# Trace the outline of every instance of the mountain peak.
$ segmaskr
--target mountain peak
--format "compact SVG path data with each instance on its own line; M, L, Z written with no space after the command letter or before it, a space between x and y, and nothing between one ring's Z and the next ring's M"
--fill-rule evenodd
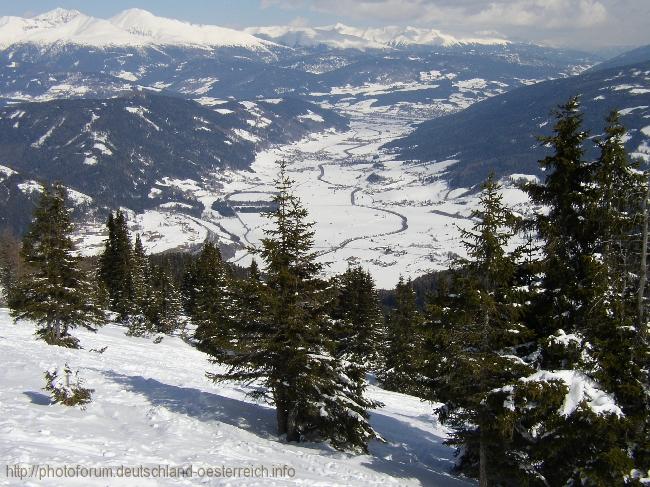
M134 7L135 8L131 8L123 10L118 16L125 15L140 15L144 16L155 17L156 16L152 12L145 9Z
M184 44L204 46L232 46L256 49L263 49L269 43L241 31L212 25L199 25L184 21L157 16L151 12L141 9L133 8L124 11L109 20L112 24L132 34L149 38L155 43L164 44Z
M34 17L34 20L52 23L53 24L60 24L67 23L76 18L84 15L80 11L72 9L65 9L59 7Z
M268 47L275 46L272 42L263 40L241 31L210 25L197 25L182 21L157 16L149 11L137 8L128 9L109 19L93 18L78 11L58 8L32 18L2 17L0 21L0 49L19 43L32 43L41 45L65 43L100 47L115 46L177 45L204 48L239 48L258 51L268 51Z
M113 23L118 25L129 22L129 23L138 22L149 22L154 21L159 18L150 11L144 9L136 8L131 8L123 11L119 13L110 19L109 20Z

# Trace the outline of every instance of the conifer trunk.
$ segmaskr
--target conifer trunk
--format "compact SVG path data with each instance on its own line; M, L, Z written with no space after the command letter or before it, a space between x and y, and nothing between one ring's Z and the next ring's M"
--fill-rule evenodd
M283 408L276 405L276 417L278 434L281 435L287 433L287 416L286 412Z
M58 319L57 318L54 322L54 327L55 337L58 341L61 337L61 330L60 323Z
M644 322L644 300L647 277L647 263L648 241L648 201L650 198L650 180L648 183L648 189L642 204L643 219L642 230L642 243L638 293L637 298L637 305L638 323L640 331L644 336L647 332Z
M277 392L274 395L274 401L276 408L276 414L277 430L279 435L287 433L287 417L286 404Z
M486 446L485 429L483 425L479 424L480 431L479 432L479 487L488 487L487 468L487 453ZM484 316L484 322L482 351L485 355L489 348L488 333L490 322L490 313L486 308ZM482 367L480 372L481 390L485 391L485 356L481 363ZM485 289L491 289L487 284ZM478 422L483 424L485 420Z
M300 441L300 435L297 428L297 420L298 412L294 405L289 411L287 415L287 441L296 442Z
M487 468L487 454L485 441L484 428L480 426L479 452L479 487L488 487Z

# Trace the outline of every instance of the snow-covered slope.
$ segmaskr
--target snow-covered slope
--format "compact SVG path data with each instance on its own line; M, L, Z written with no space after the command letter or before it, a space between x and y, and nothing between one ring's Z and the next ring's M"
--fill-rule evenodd
M32 204L24 204L25 197L35 197L31 187L24 184L34 180L57 180L81 193L98 208L124 206L136 210L173 207L177 211L199 216L205 208L195 192L198 181L215 190L213 172L222 174L228 169L247 171L260 149L275 144L299 140L311 132L348 129L347 120L330 110L293 98L249 101L219 100L203 96L194 100L142 91L136 91L116 98L64 100L20 104L0 109L0 162L13 172L5 176L0 173L0 227L7 225L17 232L23 231L31 216ZM180 187L168 181L186 181Z
M236 47L257 50L265 50L273 44L243 32L221 27L205 25L196 25L176 20L158 17L149 12L139 9L127 10L108 20L91 17L75 10L56 9L33 18L9 17L0 17L0 48L6 48L12 45L30 43L46 45L55 44L74 44L98 47L123 46L174 45L196 47Z
M272 26L264 27L253 27L246 29L248 33L292 47L311 47L319 45L323 45L335 48L380 49L417 45L450 47L469 44L492 45L505 45L509 43L507 40L495 38L457 38L451 35L442 33L438 30L412 27L389 26L377 28L357 28L338 23L334 25L311 28L307 27Z
M8 478L4 465L0 474L0 485L44 485L89 486L93 485L154 486L180 485L353 487L386 486L452 486L475 485L469 481L455 478L447 473L453 462L453 451L442 444L446 433L432 414L432 406L415 398L370 387L370 395L386 405L372 414L372 424L387 440L386 444L373 442L370 455L351 456L317 444L286 444L274 434L274 411L266 405L255 403L245 397L247 388L234 385L215 385L206 379L204 371L216 369L203 354L176 337L166 337L158 345L147 339L126 337L122 327L107 325L97 333L77 332L84 350L72 350L49 346L33 337L33 325L28 323L12 324L6 309L0 309L0 353L4 359L0 375L0 456L8 466L97 467L117 467L159 466L204 468L265 466L268 470L283 465L295 469L295 477L235 479L181 478L74 478L24 479ZM66 362L86 380L86 386L95 389L94 400L85 411L49 404L49 398L42 393L44 371L53 366L63 366ZM108 347L102 355L90 350Z
M154 44L173 45L212 46L232 46L259 49L269 45L266 41L260 40L246 33L232 29L208 25L195 25L177 20L158 17L145 10L139 9L129 9L110 19L111 24L138 37L149 41Z
M631 157L650 164L650 58L632 65L599 70L590 70L578 76L547 81L513 90L499 96L484 100L458 113L424 122L411 134L387 145L398 151L400 160L439 161L452 157L460 161L445 177L454 186L472 186L481 183L491 171L500 176L514 173L543 174L537 162L547 154L548 149L536 140L536 135L550 135L554 122L550 109L566 102L571 96L580 95L585 129L595 138L602 132L606 117L613 110L620 111L623 123L629 132L623 140ZM594 144L588 142L585 147L587 157L596 157L598 152Z

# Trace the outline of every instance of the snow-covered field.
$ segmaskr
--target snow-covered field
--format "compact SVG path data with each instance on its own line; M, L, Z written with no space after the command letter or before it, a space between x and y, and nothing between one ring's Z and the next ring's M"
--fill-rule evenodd
M253 166L254 174L235 178L225 183L224 189L232 198L244 199L248 191L250 200L261 200L260 193L273 191L272 182L277 174L277 160L288 160L290 174L297 182L296 191L310 211L310 216L316 223L316 247L330 272L342 272L350 264L361 264L371 271L380 288L394 287L400 275L414 277L430 271L447 267L451 258L462 251L459 239L459 229L468 225L470 212L477 204L476 195L466 195L464 190L450 190L443 178L444 170L456 161L446 161L424 165L405 164L378 150L380 146L410 129L402 120L389 123L384 116L369 117L365 114L355 118L351 132L318 134L298 143L269 150L260 154ZM259 213L239 213L235 223L228 227L230 232L243 236L246 243L255 244L262 235L262 230L267 223ZM520 191L509 187L505 198L513 204L525 206L526 198ZM250 257L243 248L233 260L246 265Z
M243 486L397 486L450 486L475 485L471 481L451 476L448 472L453 463L453 451L442 443L446 433L433 414L433 406L415 398L369 386L370 396L386 405L372 413L372 424L388 443L372 442L369 455L350 455L316 444L286 444L274 434L274 409L246 398L246 388L235 384L215 385L205 377L204 372L218 368L208 362L207 357L177 337L166 337L158 345L148 339L127 337L122 327L107 324L96 334L85 331L76 332L84 349L72 350L50 346L34 338L32 325L28 323L13 324L6 309L0 309L0 354L3 358L0 381L0 485L51 486L81 486L100 485L123 486L196 485ZM44 385L43 372L53 366L63 366L66 362L86 380L86 386L95 389L93 401L85 411L58 405L49 405L49 399L41 389ZM52 467L113 467L113 478L8 478L17 466L27 469L27 475ZM218 478L198 477L201 468L236 467L293 468L296 475L272 478ZM191 465L195 476L189 478L117 478L119 466L156 468L160 465L186 468ZM107 347L103 354L91 350Z

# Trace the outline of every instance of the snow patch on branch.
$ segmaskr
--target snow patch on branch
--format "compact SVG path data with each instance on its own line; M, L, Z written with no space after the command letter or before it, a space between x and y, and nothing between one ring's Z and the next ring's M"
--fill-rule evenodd
M524 382L542 382L559 381L564 383L568 389L564 402L559 412L564 417L570 416L582 403L597 415L613 414L619 417L624 415L620 408L612 395L600 389L598 384L583 373L575 370L564 370L552 371L542 370L520 380Z

